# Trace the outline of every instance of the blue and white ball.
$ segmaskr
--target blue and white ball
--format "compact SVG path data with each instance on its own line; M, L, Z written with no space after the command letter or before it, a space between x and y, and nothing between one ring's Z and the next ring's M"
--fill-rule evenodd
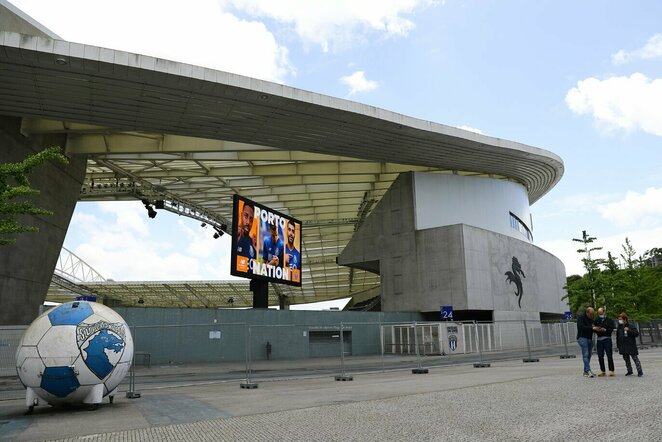
M16 353L16 365L19 378L27 390L26 404L29 408L37 405L40 399L50 404L78 403L99 404L104 396L113 396L117 387L129 370L134 351L132 337L128 326L121 316L111 309L95 302L77 301L63 304L39 316L24 333Z

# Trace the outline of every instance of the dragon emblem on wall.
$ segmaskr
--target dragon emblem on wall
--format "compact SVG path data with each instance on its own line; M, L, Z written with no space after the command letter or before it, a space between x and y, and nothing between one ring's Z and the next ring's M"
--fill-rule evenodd
M512 271L505 272L506 277L506 282L510 283L510 284L514 283L516 287L515 294L518 298L518 304L521 310L521 301L523 293L523 289L522 278L525 278L525 275L523 271L521 266L516 257L512 257Z

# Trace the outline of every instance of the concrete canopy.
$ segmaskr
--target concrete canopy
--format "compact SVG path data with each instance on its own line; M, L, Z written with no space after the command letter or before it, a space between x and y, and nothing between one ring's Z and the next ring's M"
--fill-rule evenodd
M66 155L85 155L88 159L87 173L80 200L111 200L134 199L144 196L177 202L216 224L230 224L232 194L238 193L304 221L303 254L305 258L302 290L283 285L279 289L293 302L307 302L338 298L372 290L379 284L379 275L337 266L335 260L355 231L399 173L412 170L487 176L515 181L525 186L532 204L559 181L564 171L561 158L542 149L413 118L374 107L225 72L130 53L23 34L0 32L0 115L21 117L23 135L66 134Z

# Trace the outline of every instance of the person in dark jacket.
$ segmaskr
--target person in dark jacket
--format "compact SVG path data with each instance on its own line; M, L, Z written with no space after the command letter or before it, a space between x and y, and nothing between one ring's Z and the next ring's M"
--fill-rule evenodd
M602 378L606 374L604 357L606 353L609 371L609 376L615 376L615 371L612 350L613 345L611 337L614 329L614 321L606 315L606 309L602 307L598 309L598 314L593 323L599 329L596 331L597 341L597 349L600 371L597 376Z
M627 370L626 376L629 376L633 374L630 358L634 361L637 371L639 377L643 376L643 371L639 360L636 339L639 335L637 328L633 325L629 323L627 313L621 313L618 317L618 324L616 336L617 347L625 362Z
M583 364L583 376L586 377L596 377L595 376L590 367L590 362L593 344L592 341L592 336L593 332L599 329L593 324L593 320L595 311L592 307L588 307L585 312L577 316L577 341L581 349Z

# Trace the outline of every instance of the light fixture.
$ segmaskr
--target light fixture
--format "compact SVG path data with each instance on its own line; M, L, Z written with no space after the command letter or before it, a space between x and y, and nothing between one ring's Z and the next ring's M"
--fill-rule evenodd
M206 223L204 222L202 222L200 226L204 228L205 226L206 228Z
M136 302L139 304L144 304L145 301L144 301L143 297L139 297L138 301Z
M141 200L145 207L148 213L149 218L151 218L152 219L156 217L157 213L152 206L148 200L142 199L144 200Z
M63 57L59 57L55 59L55 63L59 65L67 65L68 63L67 59Z
M216 226L213 227L215 231L214 235L213 233L213 238L216 239L217 239L225 233L223 229L224 226L226 230L227 228L227 226L222 224L220 228Z

